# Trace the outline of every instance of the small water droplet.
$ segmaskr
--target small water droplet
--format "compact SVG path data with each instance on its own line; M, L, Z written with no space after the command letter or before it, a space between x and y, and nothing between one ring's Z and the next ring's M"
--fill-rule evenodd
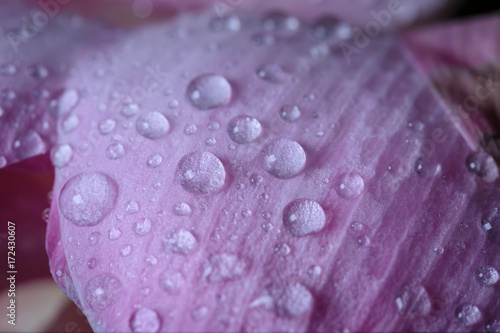
M260 135L262 131L262 127L259 121L255 118L243 115L232 118L228 124L227 131L231 139L237 143L242 144L246 144L255 141Z
M116 121L113 119L105 119L99 123L99 132L100 130L101 134L106 135L112 132L116 126Z
M309 311L312 307L314 299L309 290L300 283L291 283L279 288L274 292L275 308L276 313L280 316L289 317L297 317Z
M178 181L187 192L202 195L208 195L216 192L224 186L226 177L226 173L222 163L213 153L197 151L192 153L186 154L178 163L176 172Z
M163 272L160 276L159 281L160 286L170 295L175 295L179 294L181 290L185 283L185 280L182 274L178 272L174 272L169 270Z
M16 156L20 159L24 159L45 153L46 149L46 145L38 133L32 130L28 130L20 135L13 143L13 150Z
M259 46L266 45L274 45L276 41L274 34L266 31L267 32L258 32L252 35L250 39L255 44Z
M320 204L315 201L306 199L297 199L288 204L283 211L283 224L286 230L295 236L299 237L307 235L311 233L317 232L323 229L326 221L326 219L324 211Z
M62 128L65 133L69 133L78 127L79 123L79 117L73 114L71 115L69 115L62 123Z
M290 122L292 122L296 120L301 116L301 112L299 108L295 105L291 105L287 104L282 106L279 112L280 117L285 121Z
M499 320L495 320L489 323L485 326L486 332L491 333L500 333L500 322Z
M135 213L137 213L140 209L140 208L139 204L135 201L130 201L129 203L128 201L125 211L130 214Z
M321 267L317 265L312 265L314 266L310 266L308 270L308 274L312 277L317 277L322 273L322 269Z
M43 79L48 77L49 76L49 72L47 68L44 66L39 64L37 65L33 65L28 68L29 73L33 78L38 79Z
M265 144L262 150L264 156L263 160L264 168L272 175L281 179L287 179L295 177L304 169L306 162L306 155L301 145L295 141L281 138L282 139L273 139Z
M332 37L336 40L344 40L351 37L354 32L350 25L345 22L340 21L336 18L331 16L324 16L315 21L312 27L312 32L313 36L319 39L324 39Z
M482 314L478 307L471 304L465 304L458 307L455 312L455 315L458 320L460 324L466 327L472 326L478 323L482 318Z
M110 240L116 240L121 237L122 232L118 229L113 227L109 230L108 231L108 236Z
M138 114L138 113L140 109L139 105L135 103L131 103L131 104L124 105L120 112L122 116L127 117L125 118L130 118Z
M263 179L264 178L260 175L256 173L254 173L250 176L249 180L251 185L255 187L256 187L262 183Z
M427 291L424 287L418 284L414 284L410 285L405 285L398 291L396 300L395 301L398 311L402 314L410 318L418 318L426 316L431 312L432 304L431 300Z
M168 252L183 254L185 255L191 253L196 247L198 242L194 236L190 231L184 229L180 229L180 230L167 236L163 240L164 249Z
M348 199L355 198L363 192L364 188L364 180L359 174L355 173L346 173L341 175L337 178L336 183L335 189L338 195L344 199Z
M277 255L282 256L287 256L290 254L291 250L289 245L285 243L283 243L275 246L274 251Z
M45 222L48 222L50 214L50 208L46 208L46 210L45 208L42 214L42 217Z
M476 278L479 283L484 286L491 286L497 283L499 279L499 274L497 270L494 267L490 266L483 266L478 269L475 273Z
M438 170L438 165L429 160L422 157L419 157L416 161L414 166L415 170L420 177L424 178L428 178L434 176Z
M59 144L52 148L50 156L52 162L54 166L58 168L62 168L68 165L71 160L73 154L73 150L69 144Z
M193 320L198 321L204 318L208 313L208 308L204 306L201 306L192 311L191 315L192 315Z
M258 77L262 79L263 80L273 83L281 83L286 81L289 79L290 75L281 68L281 66L275 64L271 64L269 65L265 65L258 68L256 72Z
M184 129L184 133L187 135L191 135L197 132L197 126L193 124L189 124L191 125L186 125L186 127Z
M186 93L188 99L195 108L202 110L207 110L228 105L231 99L232 89L230 84L224 76L212 74L204 74L193 79L189 84L187 88Z
M217 142L218 141L214 138L213 137L206 139L205 144L208 146L214 146Z
M175 100L173 100L168 103L168 107L171 109L175 109L179 106L179 102L178 101L174 99Z
M153 154L148 157L147 165L152 168L156 168L157 167L162 163L163 159L163 158L161 155L157 154Z
M265 16L263 20L262 25L265 30L273 31L296 32L300 27L300 21L295 17L279 12L272 12Z
M90 244L93 245L97 244L97 243L100 238L101 234L98 232L94 232L90 234L89 239Z
M474 174L488 182L490 182L498 178L498 169L494 160L493 157L486 153L481 151L473 152L468 155L466 159L466 166L469 171Z
M60 96L57 103L58 107L58 115L61 116L68 113L74 109L78 103L79 99L79 95L77 91L73 89L66 89Z
M96 265L97 262L95 258L90 258L87 263L87 267L90 269L94 269L96 266Z
M209 131L216 131L220 128L220 124L216 121L213 121L209 122L209 123L207 127Z
M85 289L84 293L86 302L92 309L97 310L103 310L107 308L115 302L122 290L122 285L120 281L114 276L110 274L102 274L95 277L89 280Z
M113 143L107 147L106 154L108 158L113 159L118 159L124 156L125 154L125 149L123 145L119 143Z
M101 173L91 172L86 173L82 173L73 177L66 182L61 191L59 199L59 205L62 215L67 219L77 225L82 226L90 226L95 225L102 221L111 211L114 207L118 191L118 186L114 180L108 176Z
M122 257L126 257L126 256L130 255L130 254L132 250L132 249L131 245L127 245L123 246L120 250L120 254Z
M243 218L247 218L252 216L252 211L248 209L243 209L241 214Z
M186 203L184 202L180 202L174 205L172 210L175 215L180 216L188 216L190 215L192 211L190 206Z
M203 276L207 281L211 283L215 283L223 281L228 281L237 279L244 275L246 271L247 267L246 261L233 254L223 253L221 254L211 255L205 263L204 265Z
M159 331L161 323L160 322L160 318L157 312L149 308L143 307L138 310L131 316L130 321L130 327L133 333L155 333Z
M10 76L14 75L17 71L17 67L13 64L4 64L0 66L0 75L5 76Z
M152 224L151 220L144 218L136 223L134 229L137 235L140 236L144 236L148 234L150 232Z
M234 15L227 15L229 16L215 18L211 21L209 25L211 30L215 32L229 31L234 32L239 31L241 28L241 22L238 16Z
M136 125L136 129L139 134L149 139L155 140L160 138L166 134L169 130L170 126L169 122L165 116L159 112L153 111L140 116L137 120Z
M357 244L360 246L369 246L371 241L369 237L365 235L362 235L357 238Z

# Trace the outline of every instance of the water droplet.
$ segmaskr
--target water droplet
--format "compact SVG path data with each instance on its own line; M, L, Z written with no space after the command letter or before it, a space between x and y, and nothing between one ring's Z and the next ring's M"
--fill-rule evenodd
M77 115L71 114L62 122L62 128L65 133L69 133L78 127L79 123L79 119Z
M283 224L286 230L295 236L300 237L322 230L325 224L326 219L324 211L320 204L315 201L306 199L297 199L288 204L283 211Z
M90 234L89 239L90 244L93 245L97 244L98 241L101 235L99 232L94 232Z
M94 269L96 266L97 262L95 258L90 258L87 263L87 267L90 269Z
M351 229L354 231L358 232L362 230L363 228L363 224L359 222L353 222L351 225Z
M223 76L212 74L204 74L193 79L188 85L186 93L188 99L195 108L202 110L206 110L224 106L229 104L230 100L231 100L232 90L230 83Z
M494 160L493 157L486 153L481 151L473 152L468 155L466 159L466 166L469 171L474 174L488 182L495 180L498 176L498 169Z
M5 157L2 155L0 155L0 168L2 168L6 166L7 165L7 161Z
M47 68L45 66L38 64L40 65L33 65L28 68L29 73L33 78L38 79L43 79L48 77L49 76L49 72Z
M295 105L291 105L287 104L282 106L279 113L280 117L285 121L290 122L292 122L296 120L301 116L301 112L299 108Z
M248 209L243 209L241 214L243 218L247 218L252 216L252 211Z
M362 177L356 173L346 173L341 175L337 178L336 183L335 189L338 195L344 199L348 199L355 198L363 192L364 188L364 181Z
M130 103L132 104L128 104L123 107L120 112L122 116L127 117L125 118L130 118L138 114L138 113L140 109L139 105L135 103Z
M427 291L423 286L416 284L403 286L399 291L397 297L395 301L398 311L402 314L408 317L413 318L418 318L426 316L431 312L432 304L431 300Z
M324 58L330 55L330 46L326 43L322 43L315 45L309 49L309 53L313 59L317 59Z
M486 332L491 333L500 333L500 321L498 320L494 320L494 321L489 323L485 326Z
M106 152L107 157L111 159L118 159L124 156L125 154L125 149L123 145L119 143L114 143L110 145L109 145Z
M190 206L186 203L184 202L180 202L174 205L172 210L175 215L180 216L188 216L190 215L192 211Z
M196 194L205 195L213 194L224 186L226 175L224 167L221 161L214 155L212 153L199 151L187 154L178 163L176 172L178 181L186 191Z
M59 144L52 148L50 157L52 162L54 166L58 168L62 168L68 165L71 160L73 154L73 150L69 144Z
M138 310L131 316L130 321L130 327L133 333L157 333L160 329L160 320L159 316L156 311L148 308L143 307Z
M17 71L17 67L13 64L4 64L0 66L0 75L5 76L9 76L14 75Z
M5 88L0 91L0 97L1 97L6 100L12 100L16 98L17 96L16 92L14 90Z
M79 96L77 91L73 89L66 89L61 95L58 100L58 115L61 116L68 113L73 110L76 106L79 100Z
M231 139L237 143L244 144L252 142L258 138L262 132L262 128L260 122L255 118L243 115L232 118L228 124L227 131Z
M353 35L353 31L349 24L345 22L340 21L336 18L331 16L325 16L320 18L313 24L312 28L312 32L313 36L319 39L325 39L333 36L336 40L344 40L351 37Z
M370 242L371 242L369 237L365 235L362 235L357 238L357 242L359 246L369 246Z
M186 125L186 127L184 129L184 133L187 135L191 135L197 132L197 126L193 124L189 124L191 125Z
M216 144L217 140L215 138L211 137L212 138L208 138L205 142L206 145L209 146L214 146Z
M317 265L312 265L314 266L310 266L308 270L308 274L312 277L317 277L322 273L322 269L321 267Z
M201 306L192 311L191 315L192 315L193 320L198 321L204 318L208 313L208 308L204 306Z
M295 141L281 138L282 139L274 139L266 143L262 150L264 157L263 162L265 170L275 177L282 179L287 179L295 177L304 169L306 162L306 155L301 145Z
M13 150L16 156L20 159L24 159L45 153L46 149L45 144L40 136L36 131L29 130L17 137L13 144Z
M118 229L113 227L109 230L108 231L108 236L110 240L115 240L121 237L122 232Z
M216 131L220 128L220 124L219 123L215 121L211 121L208 125L207 127L209 131Z
M116 121L112 119L105 119L99 123L99 131L104 135L108 134L112 132L116 126Z
M120 281L114 276L110 274L103 274L95 277L90 280L87 285L84 292L86 301L91 308L95 310L103 310L107 308L114 303L116 299L122 290L122 285Z
M428 178L434 176L438 170L438 165L432 162L428 159L424 159L423 157L419 157L416 161L414 166L415 170L420 177L424 178Z
M315 136L318 137L323 137L324 136L324 132L323 131L319 131L315 133Z
M173 100L168 103L168 107L171 109L175 109L179 106L179 102L178 101L174 99L175 100Z
M123 246L120 250L120 254L122 257L126 257L126 256L130 255L130 254L132 250L132 249L131 245L127 245Z
M275 35L269 32L258 32L254 34L253 34L250 39L255 44L259 46L266 45L274 45L276 41Z
M494 267L490 266L483 266L478 269L475 273L476 278L479 283L484 286L491 286L497 283L499 279L499 274L497 270Z
M165 135L169 131L170 127L169 121L167 119L164 115L156 111L154 111L140 116L137 120L136 125L136 129L139 134L147 138L154 140L158 139Z
M151 220L144 218L136 223L134 229L136 233L138 236L142 236L146 235L150 232L152 223L151 224Z
M238 16L234 15L230 15L228 16L215 18L211 21L209 25L211 30L215 32L228 31L230 31L235 32L240 30L241 28L241 22Z
M101 173L91 172L76 175L66 182L61 191L59 199L59 205L61 212L65 218L77 225L82 226L90 226L95 225L102 221L111 211L114 207L118 191L118 186L114 180L108 176Z
M260 184L262 183L263 179L264 178L260 175L256 173L254 173L250 176L249 180L251 185L256 187Z
M186 255L193 251L197 245L197 241L193 234L189 230L181 229L175 233L169 235L165 237L163 241L164 249L169 252L177 253Z
M275 64L271 64L269 65L265 65L261 67L258 68L256 72L259 78L266 81L273 83L281 83L287 81L289 78L289 74L284 71L281 67L281 66Z
M245 272L247 268L247 264L245 260L241 259L236 255L224 253L221 254L211 255L205 263L203 273L203 277L207 279L208 282L213 283L224 281L228 281L237 279L241 277Z
M46 222L50 221L49 220L50 214L50 208L45 208L43 212L42 213L42 219Z
M274 31L280 31L293 32L297 31L300 27L300 21L296 17L290 16L280 12L272 12L265 16L264 21L263 19L262 25L265 30Z
M159 281L160 286L170 295L175 295L179 294L181 290L185 283L185 280L182 274L178 272L173 272L168 270L163 272L160 276Z
M306 287L299 283L292 283L280 288L274 293L275 305L275 309L276 313L280 316L291 317L296 317L301 315L307 312L311 309L314 300L312 295Z
M277 255L282 256L287 256L290 254L291 250L289 245L285 243L281 243L283 244L276 245L274 249L274 251Z
M148 157L147 165L152 168L158 167L162 162L163 160L162 156L161 156L158 154L153 154Z
M455 315L458 320L460 324L466 327L472 326L478 323L482 318L482 314L478 307L470 304L465 304L463 305L458 307L455 312Z
M140 208L139 204L135 201L130 201L129 203L128 201L125 211L130 214L135 213L137 213L140 209Z
M482 228L486 233L489 240L497 244L500 244L500 208L493 208L488 215L484 216L481 220Z

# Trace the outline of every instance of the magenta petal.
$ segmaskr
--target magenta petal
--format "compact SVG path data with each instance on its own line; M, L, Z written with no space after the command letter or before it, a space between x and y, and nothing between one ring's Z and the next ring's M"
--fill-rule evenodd
M378 37L347 62L335 37L322 42L310 37L310 29L288 29L280 16L272 33L262 28L262 15L241 14L242 29L233 32L222 21L223 32L209 30L214 14L184 14L174 20L132 31L102 32L108 43L97 48L89 43L74 62L65 81L66 91L81 91L77 107L68 114L80 118L74 131L59 133L56 178L47 239L52 274L64 291L81 307L95 331L252 331L423 331L442 332L479 331L499 319L498 284L499 244L498 180L488 182L466 169L466 160L472 150L447 115L446 105L438 99L425 79L414 69L395 37Z

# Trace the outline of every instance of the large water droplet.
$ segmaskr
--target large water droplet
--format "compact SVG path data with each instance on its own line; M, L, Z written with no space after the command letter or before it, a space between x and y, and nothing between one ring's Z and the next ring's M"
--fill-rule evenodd
M350 199L356 197L363 192L364 188L364 182L363 178L359 175L355 173L347 173L339 176L336 181L335 188L336 191L339 196L345 199Z
M99 124L99 131L104 135L111 133L114 129L116 125L116 121L112 119L108 119L101 121Z
M466 159L466 166L469 171L474 174L488 182L495 180L498 176L498 169L496 165L495 161L492 156L482 151L478 151L469 154Z
M122 285L120 281L114 276L110 274L103 274L93 278L88 282L84 293L86 301L91 308L95 310L103 310L105 309L115 302L116 299L122 289Z
M212 74L204 74L193 79L188 85L186 93L188 99L195 108L202 110L207 110L227 105L231 101L232 89L230 84L224 76Z
M106 155L111 159L118 159L124 156L125 154L125 149L123 145L119 143L114 143L110 145L109 145L106 151Z
M475 273L476 278L479 283L484 286L491 286L497 283L499 279L499 274L497 270L494 267L490 266L483 266L478 269Z
M395 301L398 311L402 314L411 318L416 318L425 316L429 314L431 310L432 306L431 300L427 291L423 286L416 284L411 285L407 285L402 287L397 294L397 297Z
M151 220L144 218L136 223L134 229L137 235L142 236L146 235L150 232L152 224Z
M295 177L304 169L306 162L306 155L301 145L295 141L281 138L282 139L274 139L266 143L262 150L264 156L263 160L264 168L272 175L281 179L287 179Z
M284 105L280 110L279 114L282 119L288 122L292 122L298 119L301 115L300 109L295 105Z
M166 134L169 130L170 126L169 122L165 116L157 111L154 111L140 116L137 120L136 125L136 129L139 134L147 138L155 140L160 138Z
M160 285L165 291L171 295L175 295L179 294L181 290L185 283L185 280L183 276L180 272L173 272L169 270L163 272L160 276L159 281Z
M315 201L306 199L297 199L288 204L283 211L283 224L286 230L293 235L298 237L307 235L311 233L318 232L324 228L326 219L324 211L320 204Z
M196 194L205 195L211 194L219 190L224 186L226 175L224 167L221 161L214 155L212 153L198 151L185 155L178 164L176 172L177 179L178 181L186 191Z
M58 100L58 115L61 116L68 113L74 109L77 104L79 100L79 96L77 91L73 89L66 89L60 96Z
M214 283L222 281L227 281L236 279L240 277L245 273L247 266L246 262L238 257L237 255L222 253L223 254L211 255L205 264L204 268L203 275L209 282Z
M288 317L296 317L301 315L305 313L311 309L314 300L309 290L300 283L292 283L280 288L274 293L275 305L275 310L278 315Z
M465 304L458 307L455 312L455 315L461 325L468 327L477 324L482 318L482 314L478 307L474 305L470 304Z
M66 182L61 191L59 199L59 205L61 212L65 218L77 225L82 226L90 226L95 225L102 221L110 212L114 207L118 191L118 186L114 180L108 176L101 173L91 172L76 175Z
M159 331L160 327L160 320L159 316L156 311L148 308L143 307L138 310L131 316L130 321L130 327L133 333L155 333Z
M27 159L27 158L42 154L44 153L46 148L45 144L40 136L36 131L29 130L19 136L13 143L13 150L16 156L20 159Z
M165 237L163 240L164 249L168 252L178 253L186 255L193 251L197 245L197 241L193 234L189 231L184 229L180 229L180 230L176 232Z
M59 144L51 149L51 160L54 166L58 168L62 168L68 165L71 160L73 154L73 150L69 144Z
M274 64L269 64L271 65L265 65L258 68L256 72L257 76L263 80L273 83L281 83L286 81L289 79L290 75L286 72L278 65Z
M188 216L190 215L192 211L190 206L187 203L183 202L179 202L174 205L172 210L175 215L180 216Z
M266 15L262 23L263 28L267 30L274 31L278 31L293 32L297 31L300 27L300 21L295 17L279 12L273 12Z
M232 118L228 124L227 131L231 139L237 143L242 144L250 143L257 139L260 135L262 131L262 127L259 121L255 118L243 115Z

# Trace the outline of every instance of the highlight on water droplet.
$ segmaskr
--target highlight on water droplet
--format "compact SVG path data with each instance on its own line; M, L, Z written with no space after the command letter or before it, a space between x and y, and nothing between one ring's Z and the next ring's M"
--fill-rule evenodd
M296 199L288 204L283 211L283 224L286 230L295 236L300 237L316 232L321 231L325 225L326 219L324 211L320 204L315 201L307 199Z
M62 188L59 198L59 205L62 215L67 219L76 225L83 226L90 226L95 225L102 221L111 211L115 207L115 202L118 192L118 186L114 180L105 174L94 172L85 172L77 175L68 180Z
M228 105L231 100L232 93L232 89L230 84L226 78L220 75L212 74L204 74L193 79L189 84L186 91L187 98L194 107L201 110L207 110Z
M274 139L267 142L262 149L264 169L272 175L281 179L288 179L296 176L305 168L306 160L306 155L304 150L300 144L295 141L282 138Z
M338 195L344 199L348 199L355 198L363 192L364 188L364 180L359 174L355 173L345 173L336 178L335 189Z
M246 115L242 115L233 118L228 122L227 130L229 137L235 142L241 144L245 144L250 143L256 140L260 135L262 131L262 127L259 121L255 118Z
M177 180L185 190L191 193L202 195L209 195L214 193L221 189L224 186L226 177L226 172L222 163L216 156L208 152L197 151L185 155L180 161L177 166L176 175Z
M136 124L136 129L139 134L149 139L155 140L160 138L168 132L170 128L170 124L166 117L161 113L156 111L152 111L142 115L137 119Z
M479 283L484 286L491 286L497 283L499 279L499 274L496 268L495 268L491 266L483 266L476 270L475 275L476 278Z

